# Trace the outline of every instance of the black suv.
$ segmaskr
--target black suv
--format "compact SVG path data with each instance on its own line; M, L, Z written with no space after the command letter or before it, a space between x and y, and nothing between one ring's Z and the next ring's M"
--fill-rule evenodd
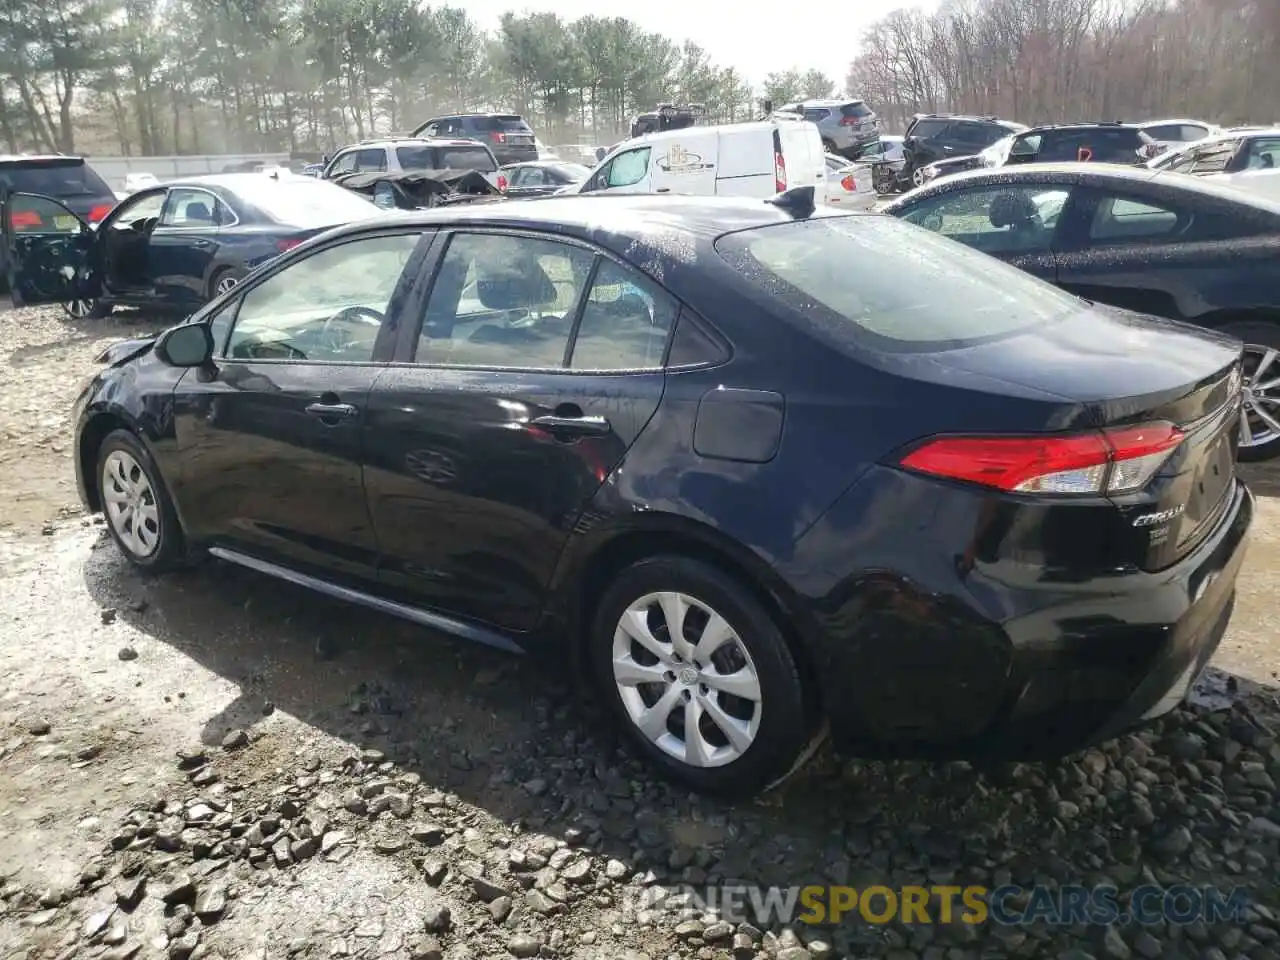
M411 137L437 137L470 139L485 142L501 165L539 159L533 130L521 116L513 114L459 114L434 118L421 125L411 133Z
M1045 125L1028 129L1015 136L1005 164L1040 162L1093 162L1128 164L1137 164L1145 161L1156 140L1144 132L1142 125L1116 121Z
M1005 137L1026 130L1024 125L990 116L986 117L944 114L920 114L915 116L905 131L903 145L905 163L902 175L916 185L924 182L923 169L932 163L951 158L973 156Z
M101 222L117 201L116 195L104 180L81 157L58 155L0 155L0 205L8 193L17 192L52 197L91 224ZM20 233L25 230L37 230L43 226L36 214L25 212L18 217L35 218L34 222L16 220L8 225L13 232ZM0 290L8 290L8 243L0 243Z

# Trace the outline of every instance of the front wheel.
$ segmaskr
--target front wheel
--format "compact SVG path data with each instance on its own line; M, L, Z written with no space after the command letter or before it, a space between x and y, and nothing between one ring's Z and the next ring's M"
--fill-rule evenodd
M591 664L597 686L633 750L665 775L696 791L736 798L749 797L780 782L800 767L815 730L807 711L800 673L786 641L770 613L741 585L708 565L680 557L656 557L622 570L598 606L590 639Z
M157 466L138 438L128 430L118 429L107 435L99 450L98 467L99 493L110 536L129 562L140 569L158 573L179 567L184 559L183 537L175 510Z
M1246 462L1267 461L1280 455L1280 324L1263 321L1247 321L1224 325L1220 330L1244 341L1244 393L1239 428L1239 460Z

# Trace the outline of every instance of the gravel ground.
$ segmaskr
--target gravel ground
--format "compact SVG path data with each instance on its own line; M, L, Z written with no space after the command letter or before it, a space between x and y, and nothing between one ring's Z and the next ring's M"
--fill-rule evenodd
M555 957L818 960L835 956L930 960L994 958L1280 958L1280 715L1275 694L1280 658L1271 603L1280 588L1280 485L1268 471L1252 472L1261 512L1231 631L1195 701L1154 727L1052 765L972 766L841 762L824 754L784 789L750 805L728 807L671 790L624 757L565 679L215 562L181 575L146 581L120 561L96 519L78 516L69 457L68 405L101 346L146 324L72 324L53 311L0 312L0 455L11 494L0 528L0 958ZM641 895L676 883L762 884L1114 884L1124 891L1145 882L1246 886L1255 903L1239 922L1138 927L850 924L831 929L736 926L674 909L633 910Z

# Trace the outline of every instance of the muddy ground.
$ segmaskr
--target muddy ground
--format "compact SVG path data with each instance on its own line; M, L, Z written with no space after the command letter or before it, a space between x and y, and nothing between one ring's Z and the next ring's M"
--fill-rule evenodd
M791 784L760 802L732 808L670 790L622 755L563 677L215 562L178 576L145 581L120 561L96 519L79 516L70 461L69 405L102 346L150 326L143 321L73 323L52 310L0 312L0 469L8 499L0 520L0 958L556 957L820 960L834 956L945 960L1011 957L1280 958L1280 823L1276 611L1280 596L1280 470L1250 470L1260 509L1233 624L1199 700L1155 727L1053 765L1021 765L978 772L966 765L843 763L824 753ZM725 923L654 902L674 883L1113 884L1125 891L1145 882L1245 887L1253 905L1230 922L1111 927L846 923L834 929Z

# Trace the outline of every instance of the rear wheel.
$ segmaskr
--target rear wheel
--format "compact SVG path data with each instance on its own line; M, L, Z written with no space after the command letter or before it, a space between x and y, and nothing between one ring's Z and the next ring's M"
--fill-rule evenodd
M697 791L732 797L749 797L783 780L800 766L813 735L800 675L782 632L768 611L735 581L706 564L678 557L657 557L640 562L620 572L598 607L590 640L591 664L596 684L632 748L662 773Z
M834 142L829 139L823 138L822 143L823 143L824 151L829 154L839 155L839 153Z
M1248 462L1266 461L1280 455L1280 324L1259 320L1226 324L1220 330L1245 341L1244 370L1244 398L1239 431L1239 459Z
M62 306L67 315L73 319L104 319L112 313L112 307L98 300L91 298L87 299L81 299L64 302Z
M923 185L926 181L925 180L924 167L917 167L911 171L911 182L918 187Z
M213 299L229 291L239 283L246 275L245 271L228 267L220 270L214 274L210 281L209 299Z
M184 559L183 537L175 510L157 466L136 436L123 428L109 433L99 449L98 464L99 493L110 536L129 562L144 570L159 573L181 566Z

